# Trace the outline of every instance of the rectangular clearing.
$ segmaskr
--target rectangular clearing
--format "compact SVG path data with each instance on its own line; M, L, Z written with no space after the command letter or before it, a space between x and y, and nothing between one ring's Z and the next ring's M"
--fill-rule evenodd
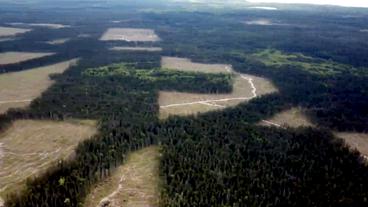
M4 53L0 53L0 65L3 65L17 63L29 60L43 57L52 55L55 53L43 53L25 52L6 52Z
M114 47L109 50L118 51L139 51L154 52L158 52L162 51L162 48L158 47Z
M0 37L7 37L16 36L14 35L25 33L31 31L30 29L17 28L11 27L1 27L0 25Z
M61 62L57 64L47 66L24 71L1 74L0 77L0 114L6 112L9 108L20 107L25 107L29 105L32 100L40 96L42 92L46 90L53 82L49 77L50 74L62 73L72 64L76 63L77 59L72 59L72 60Z
M159 174L159 159L160 155L158 147L153 146L131 153L128 157L126 163L116 169L114 173L109 177L95 186L95 187L85 200L84 207L109 206L140 207L158 207L160 195L159 186L160 181Z
M305 111L306 110L300 107L295 107L288 110L279 113L267 120L263 120L258 124L265 126L275 126L279 127L283 126L296 127L312 127L314 126L306 115Z
M110 28L101 36L100 40L103 41L114 41L143 42L155 42L160 40L160 39L153 30L149 29L144 29L124 28Z
M337 132L333 133L338 137L343 139L352 149L356 149L357 150L366 157L368 157L368 135L367 133L363 133L345 132Z
M171 115L189 115L222 109L228 107L235 106L242 102L247 101L258 96L278 91L274 85L268 80L264 78L245 74L241 74L234 71L233 70L231 65L221 64L211 64L195 63L190 60L185 58L169 57L163 57L161 60L162 68L177 70L185 72L214 73L232 73L234 77L233 90L230 94L206 94L188 93L168 91L159 91L160 118L163 119Z
M19 120L14 122L10 128L4 132L0 134L0 195L4 197L4 194L18 189L24 183L26 179L41 173L51 165L62 159L67 159L73 154L74 150L78 143L93 136L96 132L96 122L92 121L84 121L72 120L65 122L29 120Z
M161 68L172 69L187 72L191 72L212 73L231 73L232 69L231 65L221 64L211 64L195 63L191 61L192 60L186 58L170 57L162 57L161 62Z

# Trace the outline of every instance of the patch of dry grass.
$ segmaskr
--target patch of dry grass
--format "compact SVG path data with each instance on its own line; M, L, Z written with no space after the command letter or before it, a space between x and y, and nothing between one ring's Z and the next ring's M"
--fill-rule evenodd
M159 199L159 188L160 184L159 173L159 159L160 155L158 147L153 146L131 153L128 157L126 163L116 169L114 173L108 178L98 184L87 197L84 206L86 207L107 206L122 207L120 206L129 207L158 207Z
M25 61L42 57L53 55L55 53L43 53L25 52L6 52L4 53L0 53L0 65L3 65L16 63Z
M31 101L37 97L41 95L41 93L54 83L49 77L50 74L63 73L71 64L75 64L77 59L67 61L61 62L57 64L47 66L24 71L1 74L0 77L0 113L4 113L10 108L20 107L24 107L28 106Z
M62 122L50 121L26 120L18 120L13 123L11 127L0 135L0 196L21 188L27 178L35 176L60 160L69 158L74 152L74 150L78 143L93 136L96 132L96 122L91 121L85 122L81 122L74 120Z
M232 69L231 65L219 64L212 64L192 63L189 59L181 58L163 57L161 63L163 68L171 69L189 72L214 73L233 73L234 75L233 91L228 94L203 94L162 91L159 92L160 118L164 119L171 115L189 115L207 112L215 110L219 110L228 107L235 106L242 102L247 101L257 96L259 96L277 91L276 87L268 80L264 78L245 74L235 73Z
M15 23L10 23L7 25L18 26L23 26L40 27L44 27L52 29L59 29L63 28L70 27L69 25L58 24L48 23L23 23L17 22Z
M259 123L260 125L269 126L280 126L301 127L312 127L314 126L305 114L305 109L304 109L300 107L294 107L294 108L287 110L277 114L273 117L267 120L263 121Z
M157 52L162 51L162 48L158 47L114 47L109 50L118 51L140 51L153 52Z
M232 69L231 65L221 64L211 64L195 63L191 61L192 60L186 58L170 57L162 57L161 62L161 67L164 68L177 70L187 72L191 72L212 73L229 73L233 70Z
M366 156L368 156L368 135L367 133L363 133L345 132L337 132L333 133L338 137L343 139L352 149L356 149L362 154Z
M0 25L0 37L5 37L16 36L14 35L25 33L31 31L30 29L17 28L11 27L1 27Z
M129 41L142 42L152 42L159 41L160 39L155 33L153 30L149 29L143 29L123 28L110 28L101 36L100 40L103 41L110 41L115 40L126 41L131 42Z
M55 45L59 45L63 44L71 39L69 38L59 38L61 39L56 39L49 41L47 41L48 44Z

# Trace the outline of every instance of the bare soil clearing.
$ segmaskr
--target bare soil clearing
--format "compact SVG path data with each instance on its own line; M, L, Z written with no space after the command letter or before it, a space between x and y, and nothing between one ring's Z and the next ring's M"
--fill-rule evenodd
M53 45L59 45L63 44L71 39L69 38L59 38L61 39L57 39L49 41L46 43Z
M265 7L259 6L255 6L253 7L247 7L250 9L267 10L279 10L277 8L273 7Z
M282 112L277 114L273 117L267 120L264 120L258 124L268 126L275 126L279 127L283 126L298 127L312 127L314 126L308 118L306 117L304 109L299 107L294 107L294 108Z
M191 115L221 109L228 107L235 106L240 103L249 100L258 96L278 91L276 87L267 79L250 75L237 73L233 71L231 65L219 64L212 64L192 63L189 59L183 58L163 57L161 61L162 67L165 68L189 72L216 73L230 73L234 74L234 78L233 91L228 94L203 94L161 91L159 93L160 118L164 119L171 115Z
M8 25L17 26L23 26L40 27L44 27L52 29L58 29L70 27L69 25L58 24L48 23L23 23L18 22L14 23L8 23Z
M3 65L16 63L25 61L42 57L53 55L55 53L42 53L24 52L6 52L4 53L0 53L0 65Z
M30 29L17 28L11 27L1 27L0 25L0 37L7 37L16 36L14 35L25 33L31 31Z
M84 207L106 206L111 207L158 207L159 199L159 159L160 155L158 147L153 146L131 153L129 156L125 164L116 169L112 176L97 185L95 189L87 196Z
M153 52L157 52L162 51L162 48L158 47L115 47L111 48L111 50L116 51L140 51Z
M362 154L366 157L368 156L368 135L367 133L363 133L345 132L335 132L334 134L338 137L342 138L352 149L356 149Z
M69 158L74 152L74 150L78 143L93 136L96 132L96 122L92 121L83 121L73 120L61 122L51 121L25 120L18 120L13 123L11 127L0 135L0 196L17 189L22 186L27 178L34 176L42 172L53 164L60 160Z
M192 60L186 58L170 57L162 57L161 62L161 67L164 68L177 70L187 72L191 72L212 73L231 73L232 69L231 65L219 64L211 64L195 63L191 61Z
M153 30L149 29L143 29L123 28L110 28L101 36L100 40L103 41L115 41L113 40L125 41L132 42L130 41L137 42L152 42L159 41L160 39L155 33Z
M271 25L278 26L285 26L289 24L277 23L279 22L273 22L272 20L268 19L257 19L255 20L245 21L245 24L250 25L268 26L273 26Z
M0 76L0 114L6 112L10 108L21 107L25 107L29 105L31 101L41 95L53 82L49 77L50 74L62 73L72 64L76 63L77 59L72 59L72 60L61 62L57 64L47 66L24 71L2 74Z

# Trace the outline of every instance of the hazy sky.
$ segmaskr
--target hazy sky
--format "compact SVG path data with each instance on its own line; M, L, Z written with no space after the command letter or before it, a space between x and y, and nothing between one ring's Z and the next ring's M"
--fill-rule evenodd
M327 4L343 6L354 7L368 7L368 0L247 0L250 2L267 2L286 3L300 3L319 4Z

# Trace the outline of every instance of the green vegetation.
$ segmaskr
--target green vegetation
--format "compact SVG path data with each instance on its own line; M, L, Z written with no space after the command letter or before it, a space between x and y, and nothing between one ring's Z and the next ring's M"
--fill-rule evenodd
M282 68L285 66L291 66L298 69L304 70L313 74L324 76L329 76L345 74L352 74L360 76L363 75L368 75L367 71L365 69L361 69L355 68L351 66L339 63L334 62L330 60L323 60L323 59L306 56L300 53L290 53L292 54L285 53L279 50L271 49L266 49L252 55L247 58L260 61L268 66L273 66L276 68Z
M136 69L132 66L128 64L124 63L119 64L113 64L108 66L104 66L97 68L87 69L83 74L87 76L94 76L98 77L111 76L121 76L139 79L140 81L144 82L148 82L155 85L157 89L158 88L166 90L180 90L181 87L183 87L188 91L194 91L206 93L206 92L213 93L218 93L231 92L233 83L232 85L233 80L231 75L227 74L211 74L192 72L187 72L177 71L166 69L157 68L149 69Z

